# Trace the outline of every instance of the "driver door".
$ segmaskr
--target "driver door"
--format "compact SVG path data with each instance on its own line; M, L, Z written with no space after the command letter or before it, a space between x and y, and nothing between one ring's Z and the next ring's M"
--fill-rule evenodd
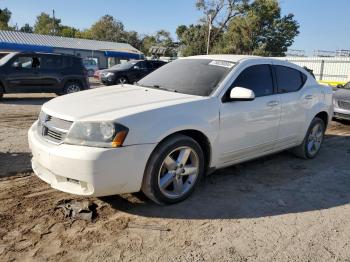
M226 96L228 96L232 88L237 87L243 87L254 91L256 99L249 101L229 101L229 99L222 103L220 111L220 134L219 138L220 150L220 156L219 160L220 166L225 166L237 162L250 159L267 153L273 151L278 134L278 129L281 111L280 96L275 93L274 83L270 64L257 64L245 68L238 76L231 86L227 91Z
M9 91L13 93L16 92L27 92L25 93L34 92L38 92L38 89L40 89L41 81L40 69L41 63L41 56L23 55L19 55L12 60L9 65L8 74L6 80Z

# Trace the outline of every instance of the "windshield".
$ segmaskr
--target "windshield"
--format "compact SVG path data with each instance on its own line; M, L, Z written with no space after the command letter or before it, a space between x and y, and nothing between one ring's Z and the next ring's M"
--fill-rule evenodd
M4 65L5 64L12 58L17 54L15 53L10 53L0 59L0 66Z
M231 62L208 59L180 59L165 65L148 75L138 82L139 85L149 87L153 87L181 93L202 96L209 96L227 75L232 69L235 63Z
M137 63L139 61L131 61L127 62L115 65L110 68L112 69L120 69L124 70L129 69Z
M350 82L346 83L343 87L343 88L348 89L350 89Z

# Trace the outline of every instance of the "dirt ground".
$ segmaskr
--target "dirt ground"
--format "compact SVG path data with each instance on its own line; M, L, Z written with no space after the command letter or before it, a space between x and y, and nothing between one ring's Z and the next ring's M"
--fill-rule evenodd
M30 167L30 153L28 147L26 133L31 124L37 118L41 104L55 95L7 95L0 104L0 261L350 261L350 122L331 122L321 153L316 159L308 161L298 159L286 152L217 171L214 175L205 178L191 198L179 204L170 206L158 206L145 199L142 194L131 194L101 198L89 198L95 209L93 222L65 218L61 210L55 208L59 202L71 199L85 199L54 190L34 176Z

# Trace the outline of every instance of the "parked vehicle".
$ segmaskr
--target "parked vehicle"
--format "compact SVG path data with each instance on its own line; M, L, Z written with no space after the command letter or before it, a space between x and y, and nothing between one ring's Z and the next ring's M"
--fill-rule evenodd
M288 62L258 57L222 55L190 57L174 61L153 72L134 85L127 85L101 88L57 98L44 104L38 121L33 124L29 131L29 143L33 156L32 165L35 173L54 188L74 194L100 196L142 191L151 199L158 203L174 203L184 200L192 193L203 175L210 173L217 169L283 150L292 149L297 156L307 159L312 159L318 154L323 140L326 127L333 114L332 97L332 88L318 85L315 79L304 69Z
M102 83L106 85L113 85L123 83L133 83L138 81L153 71L167 63L159 60L134 60L128 62L116 65L108 69L103 70L100 74L100 78Z
M100 75L102 71L103 70L98 70L96 71L95 71L93 76L94 78L95 79L100 80Z
M334 97L334 102L333 100L334 108L334 117L340 119L350 120L350 81L343 86L339 86L336 90L335 88Z
M0 98L6 93L32 93L51 92L59 94L65 94L80 91L89 88L89 84L85 69L80 58L70 55L42 53L20 53L14 52L7 55L0 59Z
M97 62L93 59L83 59L83 64L87 71L89 77L95 76L94 75L94 73L99 69L98 66Z

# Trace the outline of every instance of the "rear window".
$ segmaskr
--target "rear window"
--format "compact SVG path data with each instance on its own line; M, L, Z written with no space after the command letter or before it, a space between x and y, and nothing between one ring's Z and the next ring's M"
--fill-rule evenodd
M279 94L280 93L284 93L295 92L301 89L302 87L305 83L307 78L303 73L298 70L289 67L283 66L275 66L278 89Z
M210 59L179 59L161 67L138 82L141 86L156 87L182 93L201 96L209 96L212 92L228 74L232 69L235 64L231 62L223 61L218 61Z

